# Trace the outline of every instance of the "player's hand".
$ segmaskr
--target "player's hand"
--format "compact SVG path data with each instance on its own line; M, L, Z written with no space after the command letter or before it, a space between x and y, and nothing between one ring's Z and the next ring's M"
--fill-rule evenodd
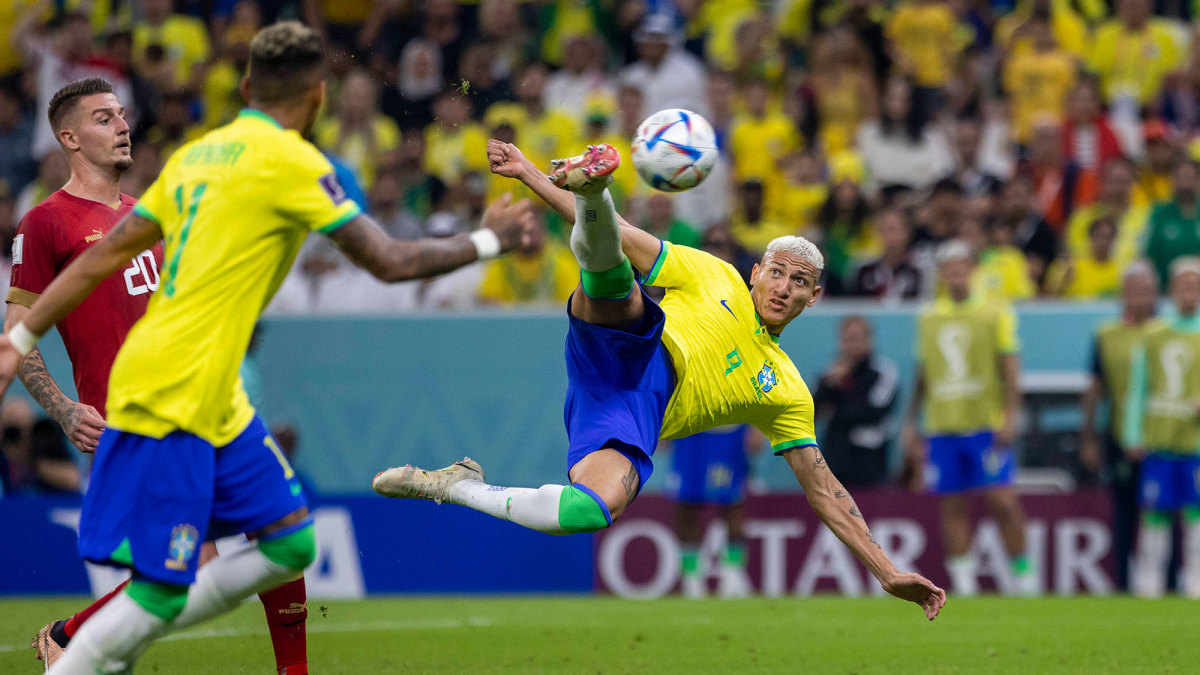
M500 240L502 253L511 251L530 242L534 225L532 209L529 199L523 199L513 204L511 195L505 194L488 206L482 217L482 225L493 230Z
M7 335L0 335L0 401L2 401L4 396L15 377L22 358L21 354L15 349L9 341Z
M523 154L514 144L506 143L490 138L487 145L487 154L491 172L506 177L519 179L525 166L525 159Z
M897 572L891 578L881 581L883 588L890 594L901 599L916 603L922 607L929 621L934 620L945 605L947 600L945 591L935 585L929 580L918 574Z
M1079 457L1081 465L1090 472L1094 473L1100 470L1102 463L1100 448L1098 443L1094 434L1090 433L1086 433L1082 435L1079 451Z
M58 420L69 440L81 451L87 453L95 452L101 435L106 427L106 422L96 409L92 406L74 402L63 411Z

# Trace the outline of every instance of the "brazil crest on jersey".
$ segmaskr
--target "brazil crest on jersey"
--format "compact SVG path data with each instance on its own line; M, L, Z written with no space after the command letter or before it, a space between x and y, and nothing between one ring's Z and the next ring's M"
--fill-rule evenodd
M234 440L255 414L237 374L256 321L282 282L307 234L314 229L328 233L357 216L361 210L341 190L331 165L315 147L262 112L247 109L228 124L177 150L134 209L136 214L159 224L166 242L160 287L151 300L143 319L133 327L113 366L107 403L112 427L158 439L179 428L220 447Z
M661 433L663 439L682 438L720 425L750 423L766 434L776 454L795 447L816 444L813 426L813 397L788 356L778 345L778 337L770 334L757 318L751 295L740 275L732 266L707 253L695 249L663 242L661 253L645 279L646 284L666 288L666 295L660 304L667 318L662 340L672 357L677 380L675 391L668 404Z

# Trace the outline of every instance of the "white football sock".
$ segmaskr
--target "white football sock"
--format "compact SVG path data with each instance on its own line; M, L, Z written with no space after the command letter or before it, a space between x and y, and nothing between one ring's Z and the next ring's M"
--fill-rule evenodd
M1169 557L1171 530L1169 526L1157 526L1144 522L1138 536L1135 592L1142 597L1161 597L1165 592L1167 567L1169 563Z
M1184 530L1183 572L1182 577L1183 592L1187 597L1195 599L1200 598L1200 521L1186 523Z
M125 673L132 672L133 661L156 639L166 632L167 623L143 608L124 591L115 596L83 624L73 638L64 654L48 672L58 675L95 675L99 673Z
M606 189L598 194L575 194L575 221L570 238L570 246L582 269L592 272L604 272L621 264L625 258L621 246L620 229L610 192Z
M965 596L974 596L979 592L975 565L973 559L968 555L948 557L945 564L951 580L951 589L956 595Z
M226 612L238 606L243 600L258 592L270 589L298 577L300 573L270 560L255 546L249 546L229 554L222 555L199 569L195 582L190 587L185 608L172 624L172 629L182 629Z
M559 535L567 533L560 527L559 516L560 502L564 486L548 484L536 489L526 488L511 488L492 486L481 481L467 480L453 484L450 489L448 501L542 532Z

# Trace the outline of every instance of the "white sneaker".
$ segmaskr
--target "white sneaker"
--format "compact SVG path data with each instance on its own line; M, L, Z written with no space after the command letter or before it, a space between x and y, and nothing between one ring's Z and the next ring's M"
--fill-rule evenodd
M1012 585L1010 595L1022 597L1036 597L1040 595L1037 576L1033 570L1029 570L1022 574L1012 574Z
M429 499L439 504L448 499L450 487L454 484L464 480L484 481L484 472L480 465L469 458L465 458L447 467L434 471L428 471L409 465L388 469L377 474L372 481L374 491L386 497Z
M754 593L746 574L744 566L730 564L722 562L719 567L718 588L718 595L724 599L735 599L749 597Z

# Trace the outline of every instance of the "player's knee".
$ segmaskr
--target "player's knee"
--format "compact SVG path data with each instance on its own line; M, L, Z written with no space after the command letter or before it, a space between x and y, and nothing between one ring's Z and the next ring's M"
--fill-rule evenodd
M306 522L297 529L278 536L268 536L259 540L258 545L263 555L273 562L289 569L300 571L309 566L316 558L317 552L314 527L311 522Z
M161 620L169 622L179 615L183 610L187 602L188 586L163 584L141 579L135 579L130 582L126 592L141 607Z
M564 487L560 498L559 513L559 524L563 531L570 534L593 532L606 528L612 523L613 517L604 501L594 492L580 484Z

